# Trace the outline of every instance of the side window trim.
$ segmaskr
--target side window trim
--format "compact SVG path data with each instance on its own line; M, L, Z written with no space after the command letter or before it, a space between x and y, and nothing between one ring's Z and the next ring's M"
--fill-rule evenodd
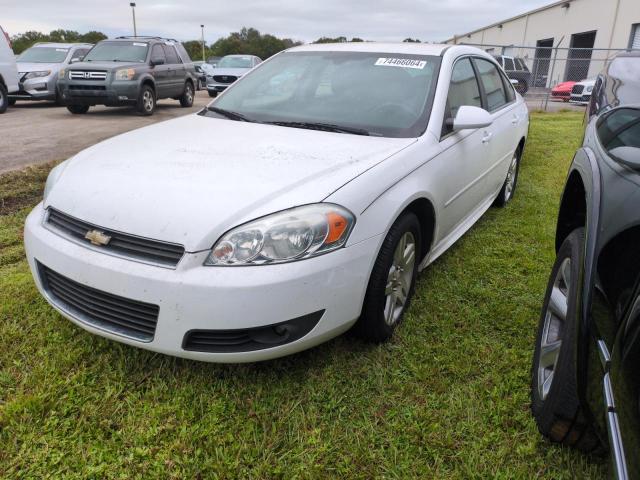
M486 95L483 83L480 81L479 82L484 99L483 104L483 108L492 115L493 115L507 107L511 105L516 101L517 98L514 94L514 99L505 103L498 108L492 111L488 111L488 103L486 99ZM475 60L478 59L488 61L491 63L488 59L481 57L473 56L473 63L474 67L478 80L480 80L480 75L475 64ZM506 86L504 84L504 74L502 73L500 68L497 69L499 75L502 79L503 84L503 88L506 90ZM506 96L505 100L507 100ZM505 96L506 92L505 90Z
M479 78L477 70L476 70L472 55L463 55L455 59L451 68L451 72L452 74L457 64L460 60L468 59L474 73L477 87L480 94L481 107L486 109L485 106L486 105L482 85ZM445 101L445 109L442 121L440 141L442 141L446 138L455 133L455 132L445 132L447 116L450 111L449 98L449 94L451 87L451 78L447 89L447 93Z

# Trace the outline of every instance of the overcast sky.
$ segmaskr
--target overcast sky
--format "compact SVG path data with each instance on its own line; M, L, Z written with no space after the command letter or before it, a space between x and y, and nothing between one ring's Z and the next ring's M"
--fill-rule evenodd
M309 42L321 36L355 36L374 41L400 41L408 36L426 41L439 41L507 18L550 3L551 0L412 0L183 0L137 0L136 15L139 35L164 35L183 40L200 38L200 24L205 24L205 40L209 43L245 26L254 27L262 32ZM98 30L110 36L132 33L131 9L127 0L0 0L0 24L11 35L30 30L48 31L59 28L81 31Z

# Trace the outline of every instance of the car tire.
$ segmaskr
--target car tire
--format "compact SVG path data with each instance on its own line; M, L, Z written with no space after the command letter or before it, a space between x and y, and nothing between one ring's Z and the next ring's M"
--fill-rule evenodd
M579 399L577 380L576 356L578 336L577 328L578 320L577 315L581 272L584 253L584 229L580 228L573 231L565 240L559 250L551 273L540 318L531 370L531 408L534 419L541 434L551 441L574 447L587 452L595 450L600 444L592 425L588 421Z
M73 114L85 114L89 111L90 107L91 106L85 105L68 105L67 108L68 111Z
M366 292L361 315L354 326L353 333L364 340L380 343L390 339L396 327L400 324L414 294L420 256L421 236L420 224L415 214L408 212L401 215L394 223L390 229L380 249L371 274Z
M521 80L518 80L514 87L517 92L521 95L525 95L527 93L528 89L528 85L525 81Z
M193 106L194 98L194 88L192 82L186 82L185 84L184 91L182 95L179 99L181 107L188 108Z
M0 83L0 114L5 113L9 105L9 101L7 87L3 84Z
M208 93L210 97L215 98L217 97L217 92L208 90Z
M493 204L498 207L504 207L512 199L515 194L519 174L520 160L522 153L519 147L514 153L510 163L506 178L500 191Z
M136 105L136 111L141 115L145 116L149 116L153 114L155 110L156 106L156 98L154 90L148 85L143 85L140 91Z

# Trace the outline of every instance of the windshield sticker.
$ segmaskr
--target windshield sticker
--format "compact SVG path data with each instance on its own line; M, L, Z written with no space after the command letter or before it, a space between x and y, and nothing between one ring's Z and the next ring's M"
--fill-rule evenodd
M66 49L56 48L56 51L61 52L68 52L68 49Z
M427 62L423 60L419 60L404 58L385 58L383 57L378 59L375 63L376 66L390 66L406 68L422 69L426 66Z
M146 43L142 43L134 42L133 45L134 46L146 47L147 45Z

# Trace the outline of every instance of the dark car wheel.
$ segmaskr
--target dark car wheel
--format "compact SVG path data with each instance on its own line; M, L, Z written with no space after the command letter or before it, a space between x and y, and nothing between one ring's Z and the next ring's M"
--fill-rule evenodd
M528 84L524 81L522 80L518 80L516 84L514 86L515 90L522 95L526 94L528 90Z
M531 372L531 407L533 416L541 434L553 442L561 443L585 451L592 451L599 446L599 441L591 425L587 420L579 401L576 373L577 325L578 302L584 247L584 229L580 228L572 232L563 243L559 251L550 276L539 324Z
M510 163L505 181L494 203L495 206L504 207L514 196L517 184L519 172L521 152L520 149L516 149Z
M208 91L209 96L213 98L217 97L217 92L209 90Z
M186 82L183 95L179 99L180 105L185 108L193 106L194 96L194 90L193 86L191 82Z
M68 111L72 113L73 114L85 114L89 111L90 107L87 105L68 105L67 107Z
M405 213L397 219L390 229L383 243L373 268L366 293L361 316L356 323L353 329L354 334L366 340L376 342L383 342L389 339L400 322L409 306L414 291L420 256L421 234L419 221L414 213Z
M156 99L154 90L148 85L144 85L141 89L136 105L136 109L138 113L144 116L149 116L153 114L155 110L156 106Z
M9 105L8 93L7 89L5 85L0 83L0 114L5 112L7 109Z

